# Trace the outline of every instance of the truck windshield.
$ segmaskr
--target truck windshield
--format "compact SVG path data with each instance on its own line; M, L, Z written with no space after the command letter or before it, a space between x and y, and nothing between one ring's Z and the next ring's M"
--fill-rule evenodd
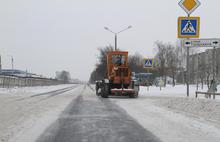
M125 64L125 55L112 55L112 64L115 64L120 65Z

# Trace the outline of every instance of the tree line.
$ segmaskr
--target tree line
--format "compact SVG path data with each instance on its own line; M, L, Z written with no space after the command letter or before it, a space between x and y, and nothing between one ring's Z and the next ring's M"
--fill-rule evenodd
M154 78L159 77L163 79L166 84L167 77L172 78L172 85L176 85L177 82L182 84L186 83L186 49L177 44L167 43L160 41L155 41L155 49L156 53L154 57L154 70L151 70ZM215 57L211 50L205 52L199 53L199 48L190 48L190 56L189 73L190 71L189 81L194 84L196 83L209 84L209 83L215 73L216 78L219 79L220 77L220 50L216 50ZM95 68L92 72L90 76L90 82L94 82L94 81L103 79L105 77L107 69L107 61L106 56L107 52L115 50L112 46L105 46L107 47L97 49L99 50L98 62L95 66ZM133 72L137 73L141 73L148 72L143 67L144 57L138 53L134 54L135 55L130 55L128 60L129 66ZM213 65L213 59L216 62ZM215 70L212 69L215 68Z

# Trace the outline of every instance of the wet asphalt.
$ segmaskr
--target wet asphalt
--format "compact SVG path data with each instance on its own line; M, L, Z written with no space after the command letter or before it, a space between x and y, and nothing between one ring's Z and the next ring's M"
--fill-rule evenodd
M161 141L150 132L145 129L139 124L121 108L108 99L98 98L94 93L90 95L83 93L86 91L83 91L77 98L73 100L71 104L66 108L60 116L59 119L43 132L36 142L159 142ZM85 86L84 90L90 88L86 87Z

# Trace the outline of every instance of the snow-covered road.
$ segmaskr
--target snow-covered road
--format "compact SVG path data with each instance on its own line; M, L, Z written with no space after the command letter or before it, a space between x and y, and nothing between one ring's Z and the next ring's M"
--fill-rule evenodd
M126 140L134 140L137 135L138 137L137 141L146 141L149 136L163 142L219 142L220 138L220 100L205 99L202 95L199 99L195 99L194 93L190 94L190 97L186 99L183 86L171 87L164 88L160 92L158 88L151 87L148 92L146 87L141 87L140 96L136 99L132 99L125 97L111 97L108 99L103 99L95 96L94 86L80 85L57 85L59 86L41 87L18 88L10 89L0 89L0 142L31 142L38 141L42 142L48 141L48 135L59 140L74 141L74 140L81 141L111 141L116 142L119 137L121 141ZM57 137L57 129L61 130L62 134ZM113 138L112 135L105 134L108 132L115 135ZM60 127L56 127L57 120ZM67 130L67 133L62 131L62 129ZM138 132L132 136L132 132ZM102 136L107 135L108 139ZM116 134L117 131L121 132Z
M6 89L1 89L0 98L0 142L30 142L35 141L44 130L53 122L57 119L59 115L65 108L79 93L82 89L83 85L59 85L55 86L35 87L18 88Z
M81 93L65 110L60 116L58 120L55 122L44 132L42 134L36 142L162 142L150 132L145 129L139 124L121 108L108 99L104 99L102 98L96 97L94 91L90 87L86 86Z

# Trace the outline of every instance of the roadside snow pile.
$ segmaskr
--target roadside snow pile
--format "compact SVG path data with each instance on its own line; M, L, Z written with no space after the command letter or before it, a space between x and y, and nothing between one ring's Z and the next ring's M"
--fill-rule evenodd
M0 142L33 142L45 129L53 122L57 119L61 113L72 101L74 99L78 96L83 88L83 85L65 84L67 85L43 86L33 87L9 88L11 89L0 88ZM76 87L66 92L57 92L60 94L46 93L48 92L55 91L66 88L72 86ZM35 95L34 98L30 96ZM42 93L44 95L38 95Z
M41 86L25 87L21 87L5 88L0 88L0 95L4 95L2 94L7 95L7 94L10 95L19 95L17 96L24 95L31 95L36 94L43 93L55 90L61 89L67 87L73 86L73 84L61 84L61 85L45 86Z
M200 101L210 101L212 100L209 100L188 98L178 97L149 96L145 95L141 95L136 99L131 99L127 98L123 99L114 98L112 99L115 103L121 107L131 116L142 126L146 129L151 132L156 136L163 142L219 142L220 138L220 123L211 121L208 121L202 117L195 115L196 111L200 109L203 105L199 103L197 105L201 107L196 108L196 103ZM172 109L171 106L173 107L178 106L178 108L184 107L191 108L191 106L193 110L189 110L186 114L184 111L177 111L176 109ZM216 109L211 111L215 112L216 110L215 118L218 114L219 110L219 105ZM214 108L218 105L213 105L210 103L208 108ZM211 116L213 114L209 114L208 109L203 111L205 111L207 115ZM194 100L192 107L191 104L190 99ZM166 107L168 103L170 108ZM192 111L193 113L189 112ZM177 99L177 101L174 100ZM187 101L185 102L181 101Z
M206 100L205 95L199 95L198 99L195 98L196 87L197 88L196 85L191 85L189 91L190 89L190 92L189 97L186 97L186 86L184 85L178 85L174 87L172 86L167 86L166 88L162 88L162 90L158 87L153 86L148 89L147 87L140 87L140 97L145 100L152 100L155 105L157 106L164 107L168 109L173 110L179 113L183 113L186 115L190 115L200 119L208 120L215 123L220 124L220 96L216 96L216 100L211 99L207 99ZM199 90L201 86L198 89L199 91L206 92L207 90L207 85L206 87L205 85L203 90ZM218 85L218 92L220 92L220 85Z
M160 99L158 104L170 109L183 112L187 114L190 114L198 116L201 118L211 121L218 122L216 123L220 124L220 102L208 99L202 99L186 98L174 97L172 98Z
M169 96L180 97L186 97L186 85L177 85L174 87L170 85L167 85L164 89L164 86L160 91L160 88L155 86L146 87L142 86L141 85L139 93L140 95L149 96L164 96L171 97ZM197 90L197 89L196 85L190 85L189 92L189 97L191 97L195 98L195 93ZM201 89L201 84L198 88L198 91L207 92L208 89L207 85L204 85L203 89ZM220 94L220 86L219 84L217 89ZM204 98L204 95L200 95L197 97L201 98ZM216 96L216 100L220 100L220 96Z

